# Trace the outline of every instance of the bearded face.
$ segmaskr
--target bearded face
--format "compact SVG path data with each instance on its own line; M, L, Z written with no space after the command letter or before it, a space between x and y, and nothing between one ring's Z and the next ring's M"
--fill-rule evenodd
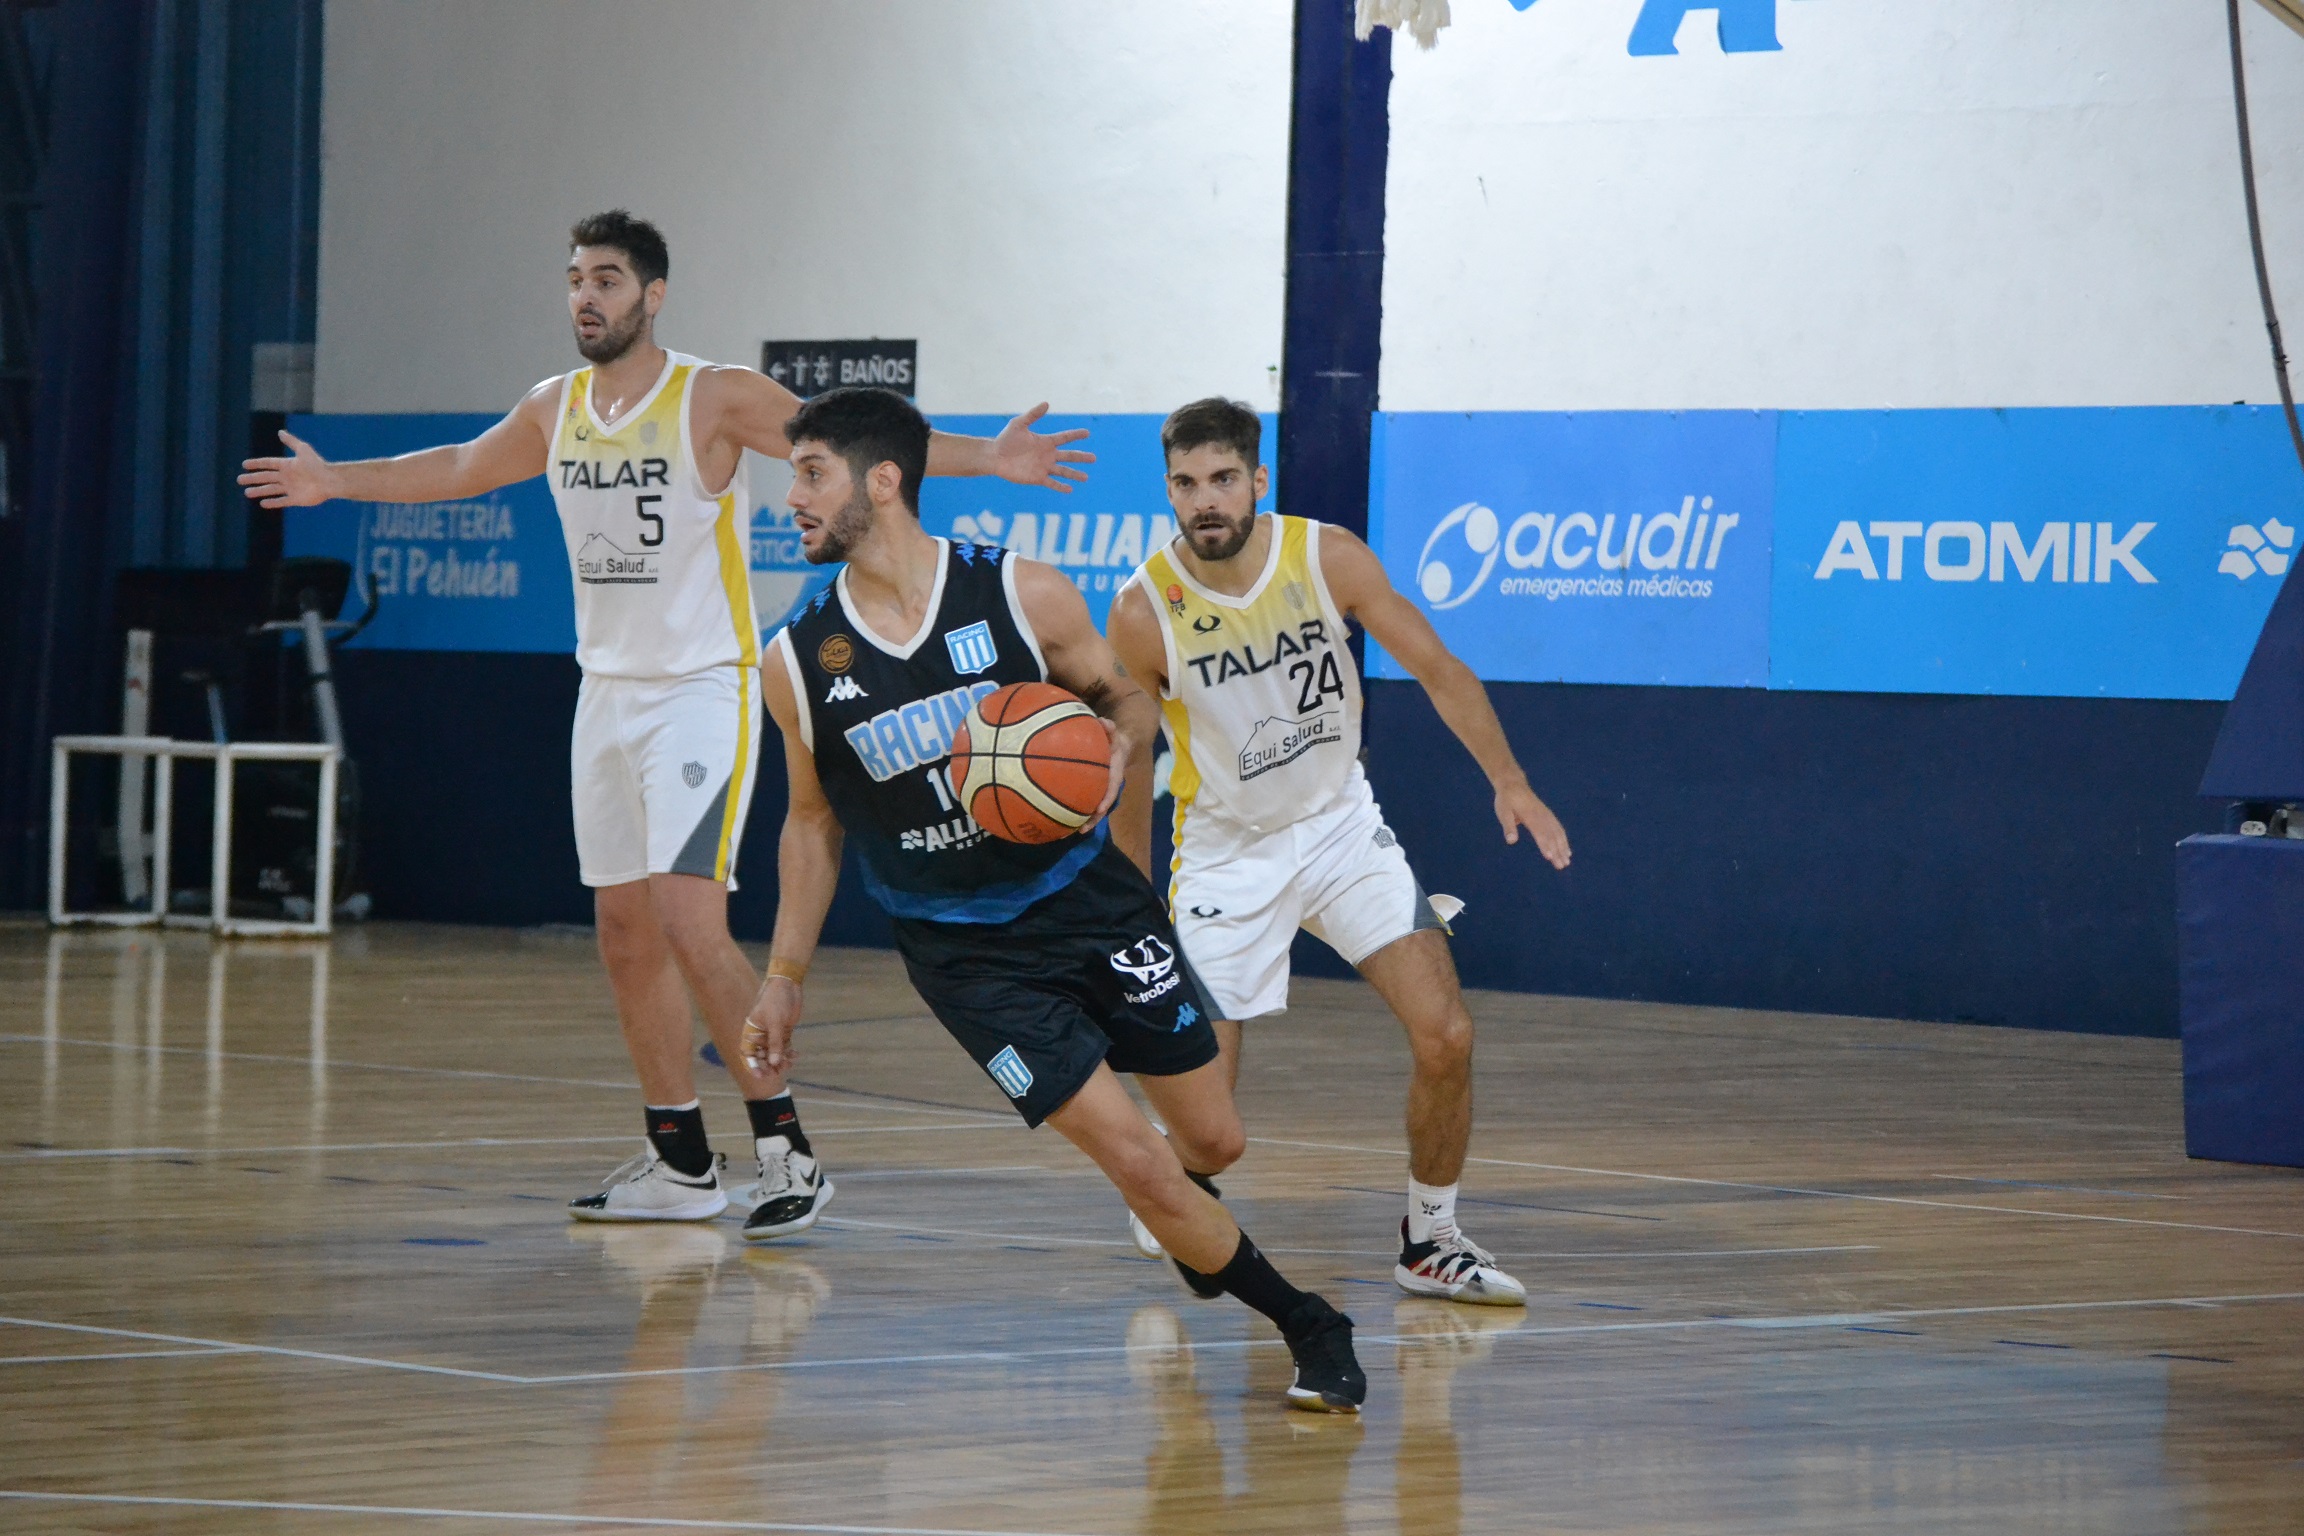
M1194 509L1180 527L1193 554L1202 561L1220 562L1238 555L1255 532L1257 514L1252 499L1242 511L1213 506Z
M819 565L845 562L870 533L873 526L873 512L862 482L851 478L845 499L840 506L822 514L810 513L819 523L810 539L803 523L803 556L809 563Z
M624 355L645 335L647 324L645 290L631 287L629 304L612 313L601 299L586 298L577 305L573 319L576 344L581 356L594 365L609 365Z

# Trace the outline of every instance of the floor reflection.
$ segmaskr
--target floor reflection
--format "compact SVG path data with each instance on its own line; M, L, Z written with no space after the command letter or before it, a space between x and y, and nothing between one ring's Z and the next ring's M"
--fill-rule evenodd
M1399 1531L1405 1536L1457 1536L1462 1527L1463 1482L1461 1452L1454 1420L1454 1387L1459 1370L1490 1358L1496 1335L1521 1327L1527 1314L1520 1308L1475 1307L1434 1300L1405 1300L1396 1306L1393 1319L1400 1399L1401 1435L1396 1464L1395 1491Z
M261 1028L263 1017L234 1019L232 1000L232 972L282 964L309 968L309 984L302 1039L309 1064L309 1131L316 1142L326 1130L333 947L326 941L226 941L147 930L54 930L47 936L42 997L42 1140L56 1141L59 1098L70 1071L66 1047L106 1049L112 1146L129 1146L160 1134L168 1058L193 1053L203 1058L200 1128L211 1142L224 1122L228 1027L237 1023ZM171 954L177 964L205 965L205 991L201 1033L197 1046L169 1043ZM87 1028L101 1018L109 1030L100 1036ZM102 988L102 1004L91 1004L89 989Z
M1254 1350L1247 1355L1247 1408L1241 1416L1239 1492L1231 1489L1226 1450L1197 1377L1193 1352L1177 1315L1165 1305L1140 1308L1128 1322L1129 1373L1151 1396L1159 1432L1146 1461L1146 1501L1139 1529L1147 1536L1190 1536L1194 1533L1285 1533L1346 1530L1346 1497L1352 1463L1366 1433L1360 1417L1304 1414L1276 1406L1292 1378L1292 1364L1282 1350Z
M737 1365L770 1368L790 1362L833 1290L818 1268L794 1256L747 1246L712 1224L646 1224L571 1224L568 1241L594 1250L620 1288L639 1292L639 1310L621 1378L610 1397L586 1472L581 1503L586 1513L626 1517L677 1507L758 1510L762 1491L755 1477L784 1392L786 1373L773 1368L690 1371L699 1354L723 1355L706 1336L720 1334L729 1309L710 1306L717 1296L739 1297L743 1335Z

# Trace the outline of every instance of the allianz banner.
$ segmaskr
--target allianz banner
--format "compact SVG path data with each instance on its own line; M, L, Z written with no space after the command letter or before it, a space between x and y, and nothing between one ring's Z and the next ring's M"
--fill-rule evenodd
M1370 536L1397 584L1417 599L1454 650L1490 679L1668 683L1857 691L2229 698L2299 541L2304 485L2278 411L2243 407L1842 412L1403 415L1379 417ZM1371 671L1401 677L1398 663L1371 650Z
M571 652L574 644L572 588L565 545L547 484L541 477L463 501L412 505L339 503L288 512L285 531L286 552L345 558L359 574L346 616L357 617L370 584L378 595L379 616L357 643L370 648ZM1087 482L1069 494L982 478L932 478L922 489L922 522L930 532L1000 545L1056 565L1075 581L1100 627L1117 589L1149 551L1173 536L1156 415L1045 417L1039 430L1084 426L1093 434L1083 446L1099 455ZM838 569L807 564L781 493L789 478L778 463L754 460L749 477L754 499L748 545L754 603L765 635ZM390 456L472 438L499 419L482 413L425 415L318 415L293 417L289 428L332 460ZM997 434L1006 416L934 417L943 431ZM1273 442L1273 420L1266 418L1267 458Z

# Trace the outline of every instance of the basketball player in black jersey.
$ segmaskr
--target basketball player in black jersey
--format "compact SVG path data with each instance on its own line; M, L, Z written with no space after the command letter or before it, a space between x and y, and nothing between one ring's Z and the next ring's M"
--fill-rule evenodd
M1235 1295L1279 1326L1297 1365L1289 1402L1314 1411L1355 1412L1366 1392L1346 1316L1282 1278L1191 1169L1228 1166L1244 1139L1210 1022L1212 1005L1185 960L1149 878L1149 774L1155 707L1122 673L1074 585L1056 569L997 549L931 538L916 520L930 427L909 402L886 390L839 389L813 399L787 424L795 480L789 498L809 562L847 562L837 581L774 637L762 676L763 699L784 735L791 798L779 850L780 891L768 976L746 1024L744 1049L761 1071L788 1071L807 969L836 886L845 838L855 838L869 893L889 913L911 979L940 1021L1014 1103L1027 1125L1051 1124L1104 1171L1200 1296ZM1099 818L1129 786L1132 813L1052 843L1026 846L992 839L956 804L945 775L952 735L973 701L1003 684L1030 680L1066 686L1097 710L1112 738L1112 782ZM1115 1071L1130 1071L1170 1128L1164 1138L1119 1084Z

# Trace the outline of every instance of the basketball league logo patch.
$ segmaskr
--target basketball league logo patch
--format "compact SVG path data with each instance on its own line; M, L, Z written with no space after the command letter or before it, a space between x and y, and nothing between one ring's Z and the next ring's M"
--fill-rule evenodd
M993 666L997 658L996 647L987 621L978 622L950 632L944 637L954 669L963 676L981 673Z
M1013 1099L1022 1099L1029 1090L1034 1080L1032 1073L1012 1046L1006 1046L988 1063L986 1069L995 1082Z
M853 644L845 634L835 634L824 640L819 648L817 659L821 668L825 671L836 675L847 671L852 664L854 656Z

